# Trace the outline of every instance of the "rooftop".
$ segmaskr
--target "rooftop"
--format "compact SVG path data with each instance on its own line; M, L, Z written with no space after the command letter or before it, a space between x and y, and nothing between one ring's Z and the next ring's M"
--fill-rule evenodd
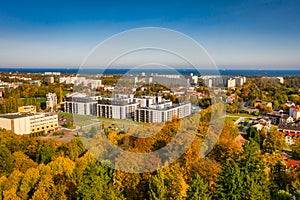
M49 116L50 115L54 115L51 113L10 113L8 114L4 114L0 115L0 118L13 119L21 118L23 117L32 116L44 114Z

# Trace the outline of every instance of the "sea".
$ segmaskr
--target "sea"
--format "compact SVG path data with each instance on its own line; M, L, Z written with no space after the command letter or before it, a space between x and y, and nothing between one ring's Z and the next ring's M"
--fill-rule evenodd
M16 73L14 72L25 73L34 73L55 72L59 72L62 74L117 74L121 75L126 74L134 74L134 75L143 73L148 74L172 74L191 75L189 74L198 75L223 75L234 76L238 75L249 76L300 76L300 70L273 70L267 69L269 70L235 69L222 69L217 71L213 70L205 69L201 70L191 69L179 69L181 68L175 69L143 69L115 68L101 69L93 68L87 68L83 69L73 68L0 68L0 72L9 72Z

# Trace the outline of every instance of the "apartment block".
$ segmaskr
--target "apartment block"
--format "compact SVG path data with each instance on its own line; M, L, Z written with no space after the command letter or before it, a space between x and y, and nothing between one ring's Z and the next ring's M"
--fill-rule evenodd
M175 115L181 118L185 117L191 114L191 103L183 103L176 105L172 105L172 102L167 100L163 100L161 96L148 96L134 97L133 95L123 94L115 94L113 98L102 97L98 96L97 97L87 96L81 93L75 93L68 95L65 99L65 111L70 113L84 115L92 115L100 117L118 119L130 119L141 122L163 122L171 120Z
M142 108L138 108L135 113L135 117L134 120L138 122L145 122L149 123L156 122L164 122L172 120L173 116L178 116L179 118L183 118L189 116L191 113L191 103L182 103L177 105L164 107L151 107L147 108L147 107Z
M84 94L80 93L72 93L71 95L67 95L65 99L64 108L65 112L72 113L72 114L89 115L97 115L97 100L100 98L97 96L88 96Z

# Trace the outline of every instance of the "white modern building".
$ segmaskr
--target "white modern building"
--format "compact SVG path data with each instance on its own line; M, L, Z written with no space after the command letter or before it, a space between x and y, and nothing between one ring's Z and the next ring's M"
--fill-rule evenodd
M284 78L282 77L278 77L264 76L266 77L262 77L261 79L263 83L267 83L276 84L281 83L279 84L284 84Z
M86 94L80 93L73 93L71 94L66 96L66 100L64 104L64 108L65 112L72 113L72 114L89 115L97 115L97 100L101 97L95 96L87 96Z
M198 76L193 76L192 74L191 78L192 80L192 84L197 84L198 82Z
M114 98L102 98L98 100L97 109L97 116L101 117L117 119L133 119L135 111L139 105L135 100L133 95L121 94L116 94Z
M232 89L236 87L236 79L229 78L231 79L226 80L226 86L227 88L231 88Z
M136 99L133 95L123 94L115 94L113 98L105 98L97 96L88 96L84 94L80 93L75 93L68 95L65 99L65 111L70 113L84 115L92 115L100 117L118 119L130 119L141 122L161 122L170 121L175 116L182 118L187 116L191 114L191 103L183 103L176 105L172 105L172 102L167 100L162 100L162 96L146 96L136 97Z
M68 76L70 77L60 77L59 80L60 83L69 84L74 84L76 86L81 85L90 87L91 89L95 89L99 87L101 87L102 83L101 80L88 79L85 77L74 77Z
M20 135L38 133L47 133L56 130L58 127L58 115L54 113L10 113L8 114L0 115L0 127L5 129L10 130L16 134Z
M44 75L49 75L60 76L62 74L59 72L44 72Z
M46 94L46 108L48 108L52 110L53 110L53 109L57 104L57 97L55 93L50 93Z
M246 81L246 77L236 76L238 77L222 76L202 76L201 78L206 86L209 87L220 87L235 88L237 84L238 85L243 85Z
M246 77L236 76L238 77L234 77L236 84L236 85L240 85L241 87L245 82L246 84Z
M178 116L179 118L183 118L189 116L191 113L191 103L182 103L182 104L171 106L160 108L161 107L138 108L136 111L134 120L138 122L145 122L149 123L158 122L162 122L171 121L174 116Z

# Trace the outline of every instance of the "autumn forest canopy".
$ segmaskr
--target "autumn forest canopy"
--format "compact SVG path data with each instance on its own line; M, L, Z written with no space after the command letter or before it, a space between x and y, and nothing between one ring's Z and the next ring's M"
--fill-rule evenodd
M98 147L97 151L87 151L84 139L77 137L66 143L26 136L18 136L9 131L2 129L0 135L0 176L0 199L271 199L289 199L293 196L299 198L299 179L300 173L299 169L288 168L283 160L277 153L281 151L284 146L284 140L276 131L272 131L266 136L264 132L253 131L247 135L248 142L242 146L235 139L240 134L237 128L231 121L225 121L219 138L216 144L206 157L202 157L200 151L206 136L212 109L210 108L201 111L199 125L197 130L186 130L186 135L197 133L187 151L174 162L168 165L158 157L151 157L144 165L152 165L160 163L163 168L151 172L141 173L129 173L112 169L96 158L108 159L110 155L105 155L99 134L94 135L88 142ZM172 122L165 123L160 132L149 139L137 138L124 133L117 133L112 130L106 133L106 137L113 143L129 151L142 153L160 149L172 140L181 122L179 119L174 118ZM133 158L120 156L115 159L127 162L134 167L136 162ZM296 142L294 149L295 156L300 156L300 142ZM150 131L156 127L145 126ZM261 142L264 137L266 142ZM260 148L263 144L265 149Z

